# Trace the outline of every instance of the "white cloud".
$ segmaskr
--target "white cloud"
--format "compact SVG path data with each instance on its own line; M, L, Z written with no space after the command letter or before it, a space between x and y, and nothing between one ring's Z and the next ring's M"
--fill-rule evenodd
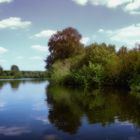
M140 11L130 11L130 14L133 15L140 15Z
M47 52L48 50L47 46L37 45L33 45L31 48L41 52Z
M80 5L84 5L83 6L87 4L88 0L72 0L75 2Z
M131 14L140 14L140 0L71 0L73 1L80 5L85 6L83 5L91 4L96 6L100 6L101 4L101 6L105 6L109 8L115 8L120 7L125 11L130 13Z
M44 30L42 31L41 32L34 35L35 37L42 38L49 38L54 34L57 32L54 30Z
M111 35L112 34L112 30L109 30L99 29L97 32L101 34L105 34L104 33L108 35Z
M25 28L29 27L31 25L31 21L22 21L22 19L18 17L9 17L11 18L4 19L0 21L0 29L12 29Z
M90 3L94 5L101 5L112 8L115 8L119 6L127 3L131 1L132 0L122 0L124 1L120 0L89 0Z
M112 8L116 8L116 7L124 5L132 1L133 0L108 0L105 5L108 7Z
M8 50L5 48L0 46L0 54L3 54L7 52Z
M134 1L126 5L125 9L129 11L134 10L136 10L140 8L140 1L138 0L132 0Z
M88 37L83 37L81 40L81 44L82 42L85 46L86 45L90 42L90 38Z
M132 2L132 0L72 0L75 2L80 5L85 5L89 3L89 4L96 5L101 5L114 8L114 7L118 7L118 6Z
M104 29L99 29L98 32L100 33L104 32Z
M13 1L14 0L0 0L0 3L9 3Z
M32 60L44 60L39 56L34 56L29 58Z
M140 24L135 24L122 28L114 30L103 30L101 33L108 37L109 39L110 37L110 40L114 42L121 43L124 45L128 45L128 47L135 47L133 46L137 43L140 43Z

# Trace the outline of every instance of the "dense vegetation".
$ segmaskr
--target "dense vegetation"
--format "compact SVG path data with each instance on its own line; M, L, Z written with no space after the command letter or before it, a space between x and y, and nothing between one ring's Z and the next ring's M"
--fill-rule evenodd
M7 71L9 70L3 70L2 66L0 66L0 79L10 79L25 78L46 78L47 77L47 73L42 71L20 71L19 67L15 65L12 65L11 68L11 70Z
M127 47L122 46L117 52L114 45L108 45L104 43L100 44L96 43L90 44L92 45L85 46L80 41L82 37L76 29L72 28L66 28L65 30L59 31L51 37L48 44L50 53L46 60L46 67L49 73L49 77L52 82L70 85L77 85L86 87L99 86L117 86L130 87L134 89L140 90L140 45L136 48L131 49L127 49Z

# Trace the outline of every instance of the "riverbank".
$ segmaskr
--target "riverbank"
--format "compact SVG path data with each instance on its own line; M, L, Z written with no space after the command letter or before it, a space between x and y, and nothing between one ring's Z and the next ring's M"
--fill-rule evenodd
M47 76L47 72L45 71L3 71L1 72L0 73L0 79L14 79L29 78L46 78Z

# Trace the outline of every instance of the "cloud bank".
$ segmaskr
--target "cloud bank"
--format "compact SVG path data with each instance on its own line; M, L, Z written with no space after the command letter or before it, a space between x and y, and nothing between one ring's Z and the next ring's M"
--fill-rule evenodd
M136 43L140 43L140 23L138 24L133 24L129 26L114 30L108 30L100 29L99 28L98 33L108 37L108 39L109 37L111 41L121 43L125 45L128 45L128 47L134 47Z
M91 4L97 6L104 6L110 8L114 8L121 7L124 11L129 13L132 14L140 14L140 0L71 0L73 1L79 5L84 6L88 4Z

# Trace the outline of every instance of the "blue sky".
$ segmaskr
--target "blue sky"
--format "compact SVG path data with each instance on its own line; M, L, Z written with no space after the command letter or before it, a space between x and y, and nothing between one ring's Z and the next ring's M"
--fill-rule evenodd
M87 45L93 42L104 42L114 44L119 48L120 46L125 45L130 48L134 47L138 43L140 43L140 0L0 0L0 65L5 69L10 69L11 64L17 64L21 70L44 70L45 63L43 61L47 56L49 54L47 44L49 37L58 30L71 26L77 28L84 38L80 41Z

